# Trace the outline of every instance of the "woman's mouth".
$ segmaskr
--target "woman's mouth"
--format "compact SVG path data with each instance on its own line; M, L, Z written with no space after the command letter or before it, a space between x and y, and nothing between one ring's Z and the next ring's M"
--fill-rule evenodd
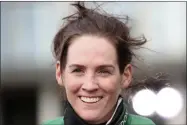
M101 100L103 98L101 97L90 97L80 96L80 98L83 102L90 103L95 103Z

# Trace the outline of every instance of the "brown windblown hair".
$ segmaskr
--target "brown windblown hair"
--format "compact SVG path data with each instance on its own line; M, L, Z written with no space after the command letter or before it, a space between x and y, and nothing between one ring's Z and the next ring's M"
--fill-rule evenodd
M112 16L108 15L104 15L99 13L94 9L87 9L84 5L83 3L79 2L77 3L72 5L76 7L78 11L74 14L63 19L67 20L67 24L59 30L54 39L54 50L55 58L61 62L61 67L64 68L66 63L67 50L69 45L71 44L71 39L72 39L78 36L85 35L89 34L103 37L108 38L115 47L117 52L118 61L120 72L122 73L126 65L132 61L132 56L135 55L132 51L131 48L133 47L137 47L143 45L147 41L144 37L136 38L131 37L130 33L130 29L131 28L127 27L128 17L124 18L125 22L120 21L117 17Z
M115 46L117 54L119 69L122 74L126 65L132 62L132 58L137 56L133 53L132 49L140 47L146 43L147 39L143 36L135 38L132 37L130 33L130 29L127 25L129 21L128 15L124 18L116 17L112 15L106 14L102 14L96 11L98 9L89 9L85 7L84 2L78 2L74 4L72 4L72 5L77 8L77 12L67 17L63 18L63 20L67 22L65 26L61 27L61 28L57 33L54 39L53 44L53 50L56 60L60 61L61 67L62 69L65 68L68 48L71 43L71 40L76 37L84 35L93 35L103 37L109 39L110 42ZM133 93L138 88L142 88L139 86L147 86L148 82L152 84L153 84L155 80L160 83L162 83L157 79L151 79L147 79L142 82L136 82L139 84L132 84L129 88L127 96L129 93ZM158 86L161 84L157 84ZM123 19L123 21L120 20Z

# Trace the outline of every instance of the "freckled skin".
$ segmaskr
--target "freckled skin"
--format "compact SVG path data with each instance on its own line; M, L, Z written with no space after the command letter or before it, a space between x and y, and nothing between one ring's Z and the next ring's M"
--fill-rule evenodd
M116 51L113 45L106 39L101 37L93 36L80 36L82 37L75 38L72 42L68 50L67 63L64 70L63 68L62 74L63 84L60 80L60 76L57 76L57 80L59 84L63 85L65 87L66 91L67 98L70 103L75 111L81 118L90 123L95 124L101 123L107 121L111 116L114 110L117 100L122 88L121 84L125 76L120 74L117 59ZM96 103L91 104L83 102L80 98L80 96L98 96L103 98ZM99 66L105 65L104 69L111 73L103 73ZM59 74L60 70L59 66L57 66L57 74ZM113 68L105 66L107 65L113 66Z

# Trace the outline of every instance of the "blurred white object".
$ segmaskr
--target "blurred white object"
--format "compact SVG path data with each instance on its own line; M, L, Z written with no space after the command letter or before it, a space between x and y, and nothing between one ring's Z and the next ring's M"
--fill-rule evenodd
M133 107L136 113L138 113L140 115L144 116L148 116L154 113L155 112L156 100L156 94L150 90L146 89L145 89L143 90L142 90L138 92L137 93L133 98L132 103L133 101Z
M161 116L167 118L171 118L179 114L183 106L182 103L183 105L182 100L182 98L178 91L172 88L166 87L168 88L163 88L157 95L157 105L156 112Z

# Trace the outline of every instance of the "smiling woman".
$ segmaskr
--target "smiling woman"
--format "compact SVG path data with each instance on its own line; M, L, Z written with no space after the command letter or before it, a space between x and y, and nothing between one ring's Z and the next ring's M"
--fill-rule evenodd
M131 63L133 54L131 48L140 46L147 42L143 36L141 39L135 39L130 36L130 32L125 22L120 21L119 19L113 16L105 15L99 13L94 10L89 9L79 2L73 5L79 10L74 14L66 18L65 18L68 22L65 26L61 28L54 38L54 53L57 61L56 66L56 78L59 85L65 88L67 103L66 109L63 117L51 121L47 121L44 125L94 125L133 125L137 124L148 125L155 125L150 119L144 117L128 114L127 109L124 104L124 101L121 94L124 89L128 89L132 79L132 67ZM126 21L128 21L127 17Z

